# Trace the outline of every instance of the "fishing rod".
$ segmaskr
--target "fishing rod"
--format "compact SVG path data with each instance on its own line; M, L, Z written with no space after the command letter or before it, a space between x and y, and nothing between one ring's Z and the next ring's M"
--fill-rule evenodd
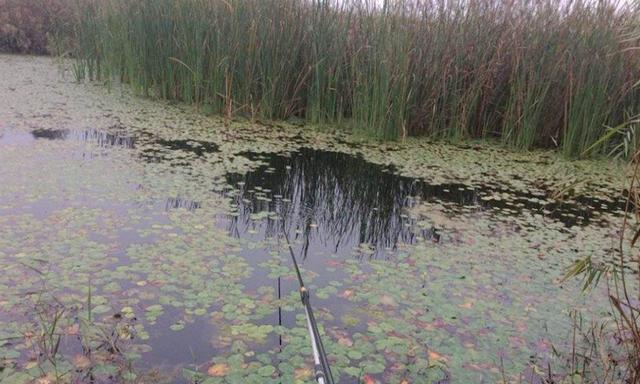
M287 233L285 229L284 220L282 220L283 226L283 232L293 263L299 284L299 290L303 306L304 306L308 329L311 340L314 362L315 377L318 384L334 384L333 379L325 350L321 339L317 324L310 302L310 291L305 287L294 251L289 241Z

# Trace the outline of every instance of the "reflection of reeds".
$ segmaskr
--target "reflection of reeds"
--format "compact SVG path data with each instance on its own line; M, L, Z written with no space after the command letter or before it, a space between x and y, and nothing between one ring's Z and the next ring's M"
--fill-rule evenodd
M394 246L399 242L412 243L416 240L415 228L407 227L411 220L402 214L411 197L424 192L414 180L397 176L363 160L340 153L308 150L303 150L289 158L274 156L270 164L274 172L266 173L259 170L237 180L231 179L232 183L242 180L241 191L235 198L239 208L239 214L232 222L232 232L239 233L251 226L251 214L262 211L273 211L286 220L286 230L303 243L303 252L313 240L334 251L344 246L349 248L359 244L369 244L375 251ZM265 229L268 236L277 236L282 224L274 220L267 220ZM283 199L270 199L275 195L281 195ZM268 195L259 191L269 189ZM259 193L250 194L249 190L255 190ZM251 198L249 203L243 202L247 198Z
M365 0L240 0L218 1L186 0L106 0L81 3L77 28L79 71L91 76L120 77L143 93L195 103L228 116L233 114L256 115L263 118L302 117L313 123L329 123L359 128L377 136L391 138L421 134L444 138L495 137L520 148L561 145L566 155L577 155L590 146L608 126L618 126L627 112L638 107L638 93L630 89L640 73L639 56L630 48L636 39L622 39L637 22L638 12L633 8L617 6L615 1L583 2L481 0L477 1L386 1L376 9Z

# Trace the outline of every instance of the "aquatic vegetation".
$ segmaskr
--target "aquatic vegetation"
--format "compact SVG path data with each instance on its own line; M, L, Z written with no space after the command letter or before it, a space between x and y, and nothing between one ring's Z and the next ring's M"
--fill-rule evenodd
M107 312L100 310L101 305L93 305L90 289L84 304L65 304L66 298L52 296L47 289L48 279L44 278L41 291L31 291L25 295L24 311L20 322L3 322L4 328L1 353L0 380L12 383L30 383L36 378L43 382L129 382L135 379L136 375L131 366L132 362L139 357L139 353L145 350L145 346L131 345L131 340L144 330L132 315L118 313L98 321L91 314ZM22 367L15 364L15 359L21 354L29 356Z
M575 262L567 271L565 279L582 277L585 290L595 288L602 281L606 282L612 312L609 319L599 322L594 322L586 333L582 320L574 326L589 347L586 352L572 353L571 367L576 367L576 355L585 356L583 363L583 371L590 370L596 381L605 382L616 380L623 382L634 383L640 381L640 309L638 305L640 295L640 282L637 278L640 261L638 256L637 243L640 233L636 223L627 218L621 224L617 236L619 242L612 250L616 259L614 263L604 263L592 260L591 256L587 256ZM638 218L638 204L637 206L639 168L637 160L639 155L637 151L633 157L632 170L629 175L629 192L624 212L633 213L634 219Z
M640 175L640 153L636 146L635 129L638 122L638 116L628 116L628 119L617 127L611 128L594 145L601 145L609 140L611 135L619 134L623 135L623 141L610 152L627 157L631 152L630 170L627 174L627 189L624 210L627 217L622 221L617 235L619 242L615 248L616 264L596 262L588 255L567 270L566 279L582 275L585 289L597 286L602 278L606 279L612 313L610 321L599 322L592 326L591 331L582 336L590 347L590 356L584 354L583 372L587 369L598 371L593 377L600 381L618 380L633 383L640 382L640 296L640 272L640 258L637 248L640 231L637 224L640 212L638 201L638 182ZM575 357L571 361L572 370L576 365ZM582 330L581 326L574 325L574 329ZM600 358L591 359L594 354L598 354ZM633 223L630 216L636 219Z
M69 380L93 370L99 382L145 380L155 382L310 382L313 376L310 345L286 242L278 228L286 228L294 250L307 256L300 259L333 372L339 382L419 383L424 381L495 382L504 376L513 381L539 367L564 363L552 352L570 344L571 324L566 318L571 308L583 308L587 317L600 318L607 310L607 293L596 288L589 298L580 295L580 282L560 282L564 268L586 253L596 262L612 264L611 240L623 215L617 203L626 169L614 162L568 161L551 152L519 153L488 145L447 145L414 139L388 144L286 124L267 126L195 114L190 107L136 98L125 88L108 89L75 83L69 71L61 75L50 59L0 55L0 78L7 96L0 107L0 176L11 182L0 183L0 340L0 367L24 381L55 375L55 366L41 361L33 366L32 350L56 351L59 371L70 370ZM86 319L91 336L86 343L61 331L75 326L77 316ZM116 327L118 353L83 356L83 344L112 346ZM30 292L41 292L44 283L48 294L41 304L52 310L38 322ZM41 329L48 340L36 349L29 332ZM576 184L566 175L586 181Z
M553 1L518 1L507 3L495 0L439 2L421 1L383 1L378 7L367 1L297 0L169 1L112 0L81 2L77 31L77 76L127 82L143 95L194 103L205 113L217 112L229 118L237 114L255 119L301 119L312 124L340 126L385 138L425 135L444 139L495 138L518 148L559 147L566 156L578 156L593 144L608 127L615 127L638 108L638 91L632 87L639 75L640 64L634 50L637 8L613 1L560 3ZM608 153L608 145L594 151Z

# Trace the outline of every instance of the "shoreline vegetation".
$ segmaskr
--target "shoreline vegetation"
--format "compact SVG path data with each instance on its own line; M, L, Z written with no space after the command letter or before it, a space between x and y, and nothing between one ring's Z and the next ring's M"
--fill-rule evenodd
M362 131L385 140L419 135L445 139L492 138L516 148L557 147L567 156L575 157L591 150L609 127L618 127L637 111L640 98L634 86L640 76L640 61L635 48L638 11L613 1L591 2L569 2L563 6L554 1L511 1L483 0L470 2L410 1L382 2L378 8L365 1L232 0L228 1L173 0L155 1L110 0L81 2L76 32L77 75L81 78L121 79L142 94L197 104L203 111L273 120L301 119L309 124L334 125ZM599 146L594 153L603 153L625 140L635 147L635 134L621 129L610 138L613 144Z
M72 26L74 22L77 8L73 0L0 0L0 52L44 55L55 54L63 51L63 47L72 47Z
M130 84L139 94L196 104L202 112L269 120L292 120L356 130L375 137L394 140L410 136L426 136L444 140L494 139L516 149L557 148L566 156L605 155L630 157L638 141L635 129L640 96L635 85L640 77L640 58L636 52L639 7L612 1L580 1L563 4L553 1L385 1L373 6L367 1L306 0L241 0L219 1L183 0L28 1L2 0L0 51L54 53L75 56L77 79L119 80Z
M153 374L140 365L156 367L157 352L163 350L155 343L178 336L195 335L198 340L205 331L196 324L213 316L222 312L220 306L211 307L203 316L184 312L182 305L175 307L163 300L163 315L157 313L159 296L146 296L159 288L156 284L134 285L133 289L125 288L128 282L157 280L161 287L179 276L192 276L194 272L207 278L187 279L195 284L192 289L202 292L201 281L219 281L226 286L230 280L218 274L223 270L219 264L211 268L194 267L221 259L208 253L218 242L227 238L223 233L208 229L219 225L212 215L227 205L210 194L210 184L201 180L215 180L215 175L225 174L220 167L240 173L250 165L235 155L256 147L272 153L295 152L300 146L332 151L339 158L334 166L327 158L315 155L300 163L319 167L319 172L352 172L343 174L341 184L346 182L354 186L354 192L348 195L356 199L371 196L353 174L368 179L367 184L379 184L386 191L395 191L363 165L376 165L383 168L390 163L397 165L398 172L410 178L419 178L449 189L448 195L460 193L455 186L447 183L459 181L470 186L489 183L515 189L510 193L483 194L490 205L499 207L504 203L512 203L493 213L488 211L474 213L475 209L458 211L443 200L439 203L416 206L408 213L410 217L424 218L420 228L430 229L432 224L437 226L442 246L434 246L430 243L406 249L411 256L391 262L381 260L375 263L377 271L361 281L358 277L370 263L347 258L348 270L356 268L341 280L344 285L338 292L354 287L364 295L350 296L347 310L362 305L368 310L384 309L384 320L374 317L369 320L375 324L382 322L396 324L390 328L400 331L400 335L380 331L363 333L370 340L397 340L396 336L416 341L418 357L430 350L435 351L426 357L438 361L446 358L447 367L442 367L449 376L451 382L480 382L480 377L488 377L489 382L535 383L549 381L580 382L580 376L574 375L575 371L585 369L588 377L593 377L600 372L599 350L583 349L582 333L577 333L575 355L571 354L571 328L573 323L558 308L581 308L585 299L589 308L606 306L606 295L599 289L586 296L581 296L577 279L562 284L563 290L556 286L539 289L551 283L550 279L562 276L562 265L569 265L573 247L577 245L581 251L580 255L592 254L606 247L608 233L614 232L614 228L596 225L564 229L561 224L537 209L521 215L513 211L521 200L517 199L518 192L541 192L548 186L567 181L571 176L581 180L594 180L594 184L581 185L589 189L576 189L574 197L586 195L608 199L618 190L609 176L619 174L611 161L569 161L549 151L517 152L491 146L445 145L410 139L403 143L380 144L365 138L354 147L349 135L318 132L309 127L275 126L270 127L260 124L249 124L245 121L233 121L225 127L222 118L194 115L191 107L137 97L126 87L109 91L106 87L75 84L70 70L62 77L54 59L43 57L2 56L4 87L3 92L9 96L0 113L6 117L7 129L3 133L25 132L27 136L38 135L30 144L2 147L2 164L17 164L7 170L9 175L21 175L17 180L32 180L35 195L20 193L28 189L22 181L5 183L2 196L16 196L10 203L19 212L30 212L30 203L24 203L23 195L33 201L42 196L47 199L56 199L60 192L64 202L72 203L79 199L95 200L102 206L102 201L145 201L152 196L174 196L176 190L185 191L179 195L191 201L209 202L190 212L180 208L181 214L173 215L175 226L155 228L166 234L167 238L182 242L181 237L168 236L178 228L193 228L202 225L207 229L200 229L186 247L173 248L172 242L152 242L149 247L117 242L124 249L128 249L142 262L133 264L130 271L139 270L135 278L123 276L109 268L95 268L95 264L108 259L103 255L116 256L112 253L95 247L103 243L107 248L114 243L110 236L94 245L93 234L107 235L131 220L131 215L141 218L148 217L147 204L122 216L123 212L102 209L86 211L86 207L65 208L40 220L32 220L27 213L15 224L11 223L12 216L3 215L4 221L1 243L12 244L23 236L15 234L13 228L22 228L24 233L40 233L47 242L25 243L25 254L34 256L17 259L42 271L43 267L35 259L47 260L64 271L75 271L78 265L82 278L60 278L58 273L49 273L47 295L43 295L37 312L30 308L31 301L20 301L21 296L10 294L20 300L12 302L25 310L18 312L31 320L33 315L42 313L45 332L38 331L38 337L45 337L36 350L44 352L37 361L42 364L25 373L25 355L7 362L4 374L13 369L29 378L28 383L44 374L34 375L33 371L41 367L50 373L49 357L53 357L74 365L58 364L60 374L69 373L57 382L63 382L88 372L105 373L104 364L98 364L115 350L113 358L108 365L115 378L110 382L163 382L149 378L148 374ZM344 354L354 349L355 356L366 351L359 342L348 349L337 341L353 340L353 317L346 322L335 311L324 312L323 325L328 332L328 341L336 369L348 384L367 374L371 383L400 383L402 379L389 376L392 372L402 373L404 369L397 370L395 353L404 356L406 352L405 346L392 347L397 352L371 353L361 362ZM216 382L208 372L228 375L227 382L235 382L240 368L230 360L224 360L227 349L222 354L198 352L200 359L194 362L190 354L183 347L175 355L175 364L186 368L184 372L161 369L165 382L175 382L167 375L189 373L184 383ZM62 334L62 345L79 345L80 341L95 346L115 344L117 348L87 348L90 361L75 352L48 350L44 347L58 344L49 340L52 333L56 336ZM114 342L89 335L85 338L85 331L105 329L102 333L111 334L112 326L123 330L125 335L131 326L127 321L130 316L137 317L140 322L133 324L136 340L121 339ZM240 369L244 376L255 375L259 368L270 374L272 364L286 379L282 382L293 382L294 373L288 368L269 362L256 365L254 358L244 360L251 365L249 369ZM38 272L9 260L8 265L30 277L19 287L18 293L42 286ZM259 301L258 296L248 293L225 298L226 303L233 304L248 298L263 313L274 313L273 301ZM57 321L58 327L50 327L57 316L55 307L50 308L47 304L54 302L60 284L77 293L71 296L61 294L56 297L65 302L65 321ZM87 241L80 241L69 254L63 244L71 242L67 225L54 225L56 218L74 222L74 231L83 234ZM98 158L89 157L89 161L67 163L56 158L73 154L61 150L62 148L100 153ZM257 185L275 192L278 185L285 185L279 181L264 183L262 177L272 173L253 172L257 184L245 178L242 189L247 190ZM303 325L298 327L287 327L287 334L295 336L295 342L289 344L308 349L308 336ZM214 324L242 326L256 323L243 317L245 313L240 304L240 309L222 313L237 316L234 321L228 319ZM506 324L498 330L475 340L476 332L490 322ZM252 264L256 271L243 282L260 280L270 286L273 280ZM87 319L89 307L93 308L90 322L82 321L78 328L82 339L76 341L76 314ZM94 133L102 133L122 138L129 137L132 141L109 140L97 142ZM272 163L263 159L258 161L268 170L286 170L285 164ZM173 302L192 305L182 293L167 293ZM449 317L469 314L473 325L465 325ZM407 286L423 287L422 295L406 296ZM343 153L364 156L364 161L352 162L344 161ZM508 340L501 338L507 328L524 339ZM147 176L143 182L148 187L132 189L128 186L140 182L141 169ZM407 372L408 382L417 383L425 382L423 370L419 380L411 372ZM318 274L333 280L333 272L339 274L343 267L330 271L319 270ZM100 225L95 220L113 215L121 220ZM466 341L474 343L477 349L469 354L461 349ZM518 318L527 318L528 330L514 327ZM195 146L176 151L174 144L190 141ZM393 300L386 298L384 303L369 302L369 298L374 299L387 293ZM507 277L512 282L505 287L496 287L495 282ZM245 265L253 259L239 257L231 265ZM545 340L552 341L553 348L563 353L557 357L550 357L551 347ZM590 315L584 313L584 331L588 336ZM296 367L312 367L311 361L307 359L296 363ZM356 207L342 210L341 217L361 210ZM136 162L138 155L152 155L148 162ZM92 186L90 194L76 188L88 183ZM306 168L291 167L308 176L315 174ZM93 250L94 259L88 260L86 254L77 249ZM215 289L202 299L220 298ZM386 371L385 376L370 376L384 366ZM23 338L18 338L15 345L6 348L19 350ZM457 328L456 334L449 334L450 327L441 328L444 323ZM508 351L502 363L497 351L504 349ZM418 309L420 313L400 311L407 306ZM589 202L594 211L601 211L600 203ZM518 276L531 274L535 279L522 281ZM541 334L542 350L537 350L535 342ZM190 342L188 338L175 344L177 349ZM259 354L252 345L241 351ZM605 342L597 345L604 350L612 345ZM514 223L522 226L523 230L514 233ZM142 259L153 261L153 266L146 267ZM550 368L542 361L548 357L552 359ZM154 325L147 323L157 317L162 320ZM532 352L536 355L536 363L528 360ZM274 271L282 271L277 263L272 263ZM217 161L221 159L230 159L233 154L237 161ZM262 334L261 327L248 328ZM439 370L436 364L434 370L427 370L435 375ZM217 143L219 152L211 148L212 143ZM202 145L207 145L207 153L203 156ZM114 314L119 317L119 322L113 324ZM257 218L250 223L261 223L263 219ZM68 326L73 334L69 335L64 333ZM622 352L613 344L612 352ZM548 331L553 332L553 337L545 338ZM227 181L234 185L238 179L234 178ZM550 325L549 330L544 329L542 322ZM482 171L503 170L494 174ZM473 288L485 285L489 290ZM133 364L125 359L133 355ZM320 176L320 181L334 178ZM312 199L322 204L324 198ZM147 336L151 349L145 347ZM329 293L330 300L339 300L334 296ZM476 262L465 260L481 257ZM158 267L167 262L171 267ZM525 308L538 308L529 313ZM20 158L31 165L25 167ZM303 185L319 185L304 181ZM145 225L140 233L148 233ZM357 252L369 252L368 247ZM506 302L496 299L499 294ZM236 339L247 341L242 335ZM385 360L378 360L378 356L385 356ZM477 364L470 368L465 363ZM319 288L326 284L316 282ZM228 250L235 255L238 250ZM128 264L118 264L128 269ZM284 276L294 276L284 271ZM370 361L380 361L371 366ZM17 335L28 334L24 330ZM88 279L90 271L94 278ZM511 175L520 175L519 180ZM572 213L561 209L564 214ZM81 140L91 140L83 144ZM221 256L229 253L221 251ZM369 324L361 319L361 324ZM193 183L184 180L199 181ZM606 190L601 189L606 183Z

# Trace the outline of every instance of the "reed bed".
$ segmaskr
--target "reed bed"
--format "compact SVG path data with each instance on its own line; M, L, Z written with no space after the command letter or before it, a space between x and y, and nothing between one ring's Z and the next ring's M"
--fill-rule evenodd
M635 35L640 14L638 8L606 0L596 2L541 0L484 0L464 1L426 0L373 2L360 0L86 0L79 3L76 31L79 77L123 80L145 95L187 102L229 117L239 115L263 119L303 119L310 124L330 124L364 131L387 140L420 134L442 139L493 138L518 148L559 147L567 156L578 156L588 149L607 131L638 111L640 96L633 86L640 74L640 62ZM619 139L613 136L610 145L600 146L596 153L602 153Z

